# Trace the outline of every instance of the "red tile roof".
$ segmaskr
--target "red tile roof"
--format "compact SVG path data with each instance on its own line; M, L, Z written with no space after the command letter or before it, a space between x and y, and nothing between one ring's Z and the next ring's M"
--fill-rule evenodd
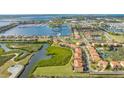
M106 68L108 66L108 62L106 61L105 61L102 60L98 62L98 66L101 68Z
M75 47L74 53L75 51L74 56L74 63L73 64L74 68L81 68L83 67L83 63L82 54L81 48L77 47L76 49ZM82 69L82 70L83 70L84 69Z
M75 59L74 62L74 67L82 67L83 65L82 60Z
M120 63L116 61L112 61L110 64L112 68L121 68L121 64Z
M91 46L87 46L87 48L91 57L91 58L93 62L101 60L100 56L99 55L95 49L95 48Z

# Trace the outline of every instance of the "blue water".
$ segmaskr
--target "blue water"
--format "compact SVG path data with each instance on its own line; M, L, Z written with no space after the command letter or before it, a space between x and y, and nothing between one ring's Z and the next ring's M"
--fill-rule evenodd
M0 27L8 25L12 23L13 22L1 22L0 20Z
M5 52L7 52L11 50L12 49L10 49L5 45L7 44L0 43L0 47L3 49L4 49Z
M16 27L4 32L0 33L0 35L8 36L9 35L17 35L18 37L18 35L33 36L55 36L59 35L63 36L70 35L71 34L71 30L69 26L65 25L63 25L60 29L59 27L56 31L54 28L54 30L47 25L41 25L39 26L37 25L30 26L26 27L28 26L25 27L24 25L20 25Z
M11 35L22 35L33 36L35 35L44 36L42 35L47 36L52 36L63 35L61 36L70 35L71 33L71 31L69 26L64 26L58 29L58 31L55 31L47 26L47 25L43 26L34 26L26 28L21 28L18 26L3 33L0 33L0 35L6 35L4 36ZM0 26L3 26L8 24L7 22L25 21L30 20L30 21L33 20L43 20L48 21L54 18L58 18L59 16L59 18L63 17L67 17L76 16L76 14L53 14L55 15L50 14L48 15L0 15ZM104 17L104 16L108 17L106 16L119 17L124 17L124 14L78 14L78 16L98 16L98 17L100 16Z
M46 49L50 46L48 44L44 44L42 48L43 49L41 49L33 55L29 61L29 63L25 68L24 70L19 77L22 78L28 78L28 76L31 70L35 64L41 60L46 59L52 58L51 57L51 55L47 56L46 53L47 53Z
M40 15L41 14L37 15L33 14L35 15L0 15L0 21L26 21L31 20L29 21L34 20L43 20L48 21L54 18L58 18L70 16L75 16L72 14L50 14L46 15L48 14Z
M19 21L34 20L49 20L55 18L56 18L60 17L58 18L65 17L80 16L92 16L95 17L93 16L101 17L99 16L105 17L109 16L110 17L124 17L124 14L46 14L42 15L38 14L37 15L35 14L33 15L0 15L0 21Z

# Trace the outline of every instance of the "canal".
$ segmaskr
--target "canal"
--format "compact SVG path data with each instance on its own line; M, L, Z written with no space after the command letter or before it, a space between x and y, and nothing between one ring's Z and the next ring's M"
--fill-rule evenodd
M11 50L12 49L10 49L5 45L7 44L1 43L0 42L0 47L4 49L5 52L7 52Z
M28 78L29 76L29 74L33 67L36 63L37 62L43 59L47 59L52 57L50 55L48 56L46 55L47 51L46 49L48 48L49 44L45 43L41 49L33 55L29 61L29 64L25 66L25 68L20 75L19 78Z

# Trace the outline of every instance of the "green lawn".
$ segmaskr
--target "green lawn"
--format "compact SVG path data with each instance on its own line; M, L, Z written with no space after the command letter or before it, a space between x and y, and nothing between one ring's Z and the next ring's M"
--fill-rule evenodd
M15 55L13 53L12 55L2 56L0 56L0 66L1 66L9 60L13 58Z
M22 65L27 65L29 61L33 54L31 54L27 56L26 57L19 61L17 62Z
M0 48L0 54L1 56L4 52L4 49Z
M47 49L48 51L47 55L52 55L52 58L46 60L42 60L38 62L37 66L39 67L52 66L61 66L66 65L69 61L72 55L72 51L68 48L64 48L56 46L51 46Z
M114 41L121 43L124 43L124 35L116 35L110 34L110 35Z
M5 62L9 60L15 56L14 54L9 54L11 55L7 54L9 55L4 54L7 53L3 50L5 49L0 48L0 66L2 66Z
M10 48L15 49L19 49L30 52L30 53L38 51L42 46L42 44L36 43L38 44L32 43L33 44L29 43L25 44L27 43L16 43L12 44L14 43L9 43L7 46Z
M16 58L13 60L17 61L21 60L28 56L29 55L31 54L28 52L26 52L22 51L24 52L20 52Z
M33 77L89 77L89 74L85 73L79 73L73 72L71 64L71 62L69 62L69 63L63 66L53 66L45 67L41 67L35 68L37 69L33 72L32 76L33 74Z

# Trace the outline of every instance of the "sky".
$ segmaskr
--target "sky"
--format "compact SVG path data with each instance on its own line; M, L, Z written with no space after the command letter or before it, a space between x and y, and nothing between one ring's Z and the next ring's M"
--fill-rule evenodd
M0 14L26 14L24 13L29 14L56 14L56 13L61 14L65 13L67 14L71 13L69 14L92 14L97 13L102 14L106 13L104 14L119 13L124 13L124 0L0 0Z

